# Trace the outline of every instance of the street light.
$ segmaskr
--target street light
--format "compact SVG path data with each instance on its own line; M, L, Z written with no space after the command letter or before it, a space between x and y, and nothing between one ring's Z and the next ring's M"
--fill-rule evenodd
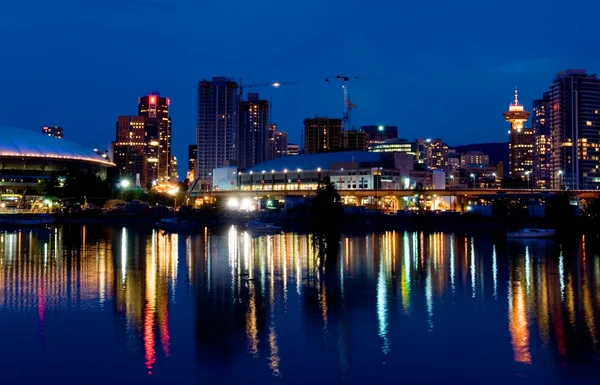
M470 176L473 180L473 188L475 188L475 174L473 173L471 173Z
M318 187L320 187L321 181L321 168L319 167L317 168L318 174Z
M559 174L560 182L559 189L563 190L563 170L559 170L558 173Z
M130 186L131 184L132 183L128 180L124 179L125 180L121 180L119 184L121 188L126 188Z

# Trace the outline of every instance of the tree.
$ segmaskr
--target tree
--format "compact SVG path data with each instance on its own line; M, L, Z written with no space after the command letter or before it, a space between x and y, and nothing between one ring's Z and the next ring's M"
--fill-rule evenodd
M312 233L313 246L317 249L320 265L326 264L331 266L336 263L339 249L339 244L341 236L341 225L343 210L341 199L334 184L327 180L318 187L311 209L311 215L313 234Z

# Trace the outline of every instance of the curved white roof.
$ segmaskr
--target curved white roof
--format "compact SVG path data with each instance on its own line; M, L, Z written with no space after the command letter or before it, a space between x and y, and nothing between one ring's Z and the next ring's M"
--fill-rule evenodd
M91 149L87 149L68 141L47 136L40 133L36 133L31 131L3 126L0 126L0 156L6 157L7 156L43 158L68 159L103 163L107 165L113 165Z

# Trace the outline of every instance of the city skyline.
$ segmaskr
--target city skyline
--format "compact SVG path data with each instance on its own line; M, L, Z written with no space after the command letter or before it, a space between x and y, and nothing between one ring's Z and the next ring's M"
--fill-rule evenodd
M600 55L589 48L594 40L589 28L600 5L589 1L584 16L569 8L559 15L539 0L520 5L520 14L537 16L527 23L516 22L511 8L495 2L452 5L440 2L433 7L423 4L372 4L333 0L325 4L309 1L301 5L266 1L258 6L241 3L202 4L185 0L174 2L154 1L147 7L137 7L132 1L83 4L63 1L55 5L35 0L27 3L15 2L7 4L0 17L2 29L12 36L5 48L12 54L0 76L4 91L0 98L4 112L1 124L35 130L51 122L66 128L69 139L91 148L107 146L111 139L115 116L130 114L130 102L148 90L155 89L172 98L173 136L174 152L178 159L185 159L188 144L194 143L196 122L196 85L198 80L215 76L230 76L248 83L298 81L297 86L261 91L261 97L273 97L273 122L290 135L289 142L299 143L303 119L317 114L340 118L343 110L341 82L324 82L325 77L341 74L362 78L349 85L357 109L353 110L352 122L354 126L382 124L399 126L399 137L416 138L423 130L423 116L427 116L427 136L445 138L450 145L479 142L506 141L506 124L496 111L506 108L506 96L517 84L521 92L520 98L527 107L538 98L559 71L570 68L584 68L591 73L600 71ZM266 54L256 55L245 32L250 17L266 37L262 44L269 47ZM156 37L152 64L142 62L149 48L139 43L139 37L147 32ZM352 28L348 35L329 21L343 18L346 25L361 26L368 20L377 20L378 28ZM558 38L537 38L537 32L554 23L565 27ZM231 26L221 38L231 43L225 45L211 34L223 19L231 20ZM432 114L427 113L432 106L427 96L434 93L448 95ZM160 18L161 23L150 32L144 20ZM514 40L523 42L506 53L499 54ZM316 27L307 31L303 22L312 19ZM463 119L448 121L456 112L463 113ZM257 58L241 65L238 57ZM320 60L316 62L309 52L320 54ZM198 15L202 15L206 22L196 23ZM536 35L536 45L526 42ZM102 114L95 109L102 104ZM46 97L31 98L40 93Z

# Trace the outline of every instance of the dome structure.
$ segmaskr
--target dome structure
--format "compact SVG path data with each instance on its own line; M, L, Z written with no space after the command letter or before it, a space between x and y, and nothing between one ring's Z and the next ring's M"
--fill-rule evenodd
M0 158L14 157L21 158L41 158L70 160L99 163L111 166L112 164L101 156L91 149L86 149L79 145L62 139L57 139L27 130L8 127L0 126Z

